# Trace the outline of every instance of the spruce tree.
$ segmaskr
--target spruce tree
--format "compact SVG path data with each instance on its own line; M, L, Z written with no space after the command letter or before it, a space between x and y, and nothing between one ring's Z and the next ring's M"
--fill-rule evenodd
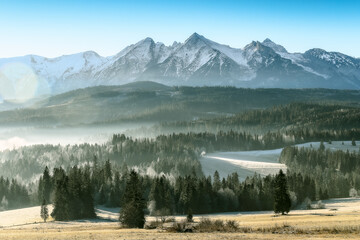
M108 159L105 163L104 170L105 170L104 175L105 173L105 181L112 181L112 172L110 160Z
M132 228L143 228L145 221L145 215L144 210L146 206L145 202L142 196L141 183L138 175L133 169L130 173L129 178L126 185L124 196L124 203L120 211L120 215L119 220L123 225Z
M54 203L53 201L54 208L51 214L51 215L55 220L59 220L61 221L70 219L69 208L69 203L68 182L68 178L66 175L64 170L61 167L59 168L54 169L55 188L54 199Z
M114 177L114 185L112 194L111 203L113 207L120 207L121 197L121 184L120 175L118 171L116 171Z
M280 213L283 215L289 212L290 211L291 203L290 197L287 188L287 182L286 177L282 170L281 169L277 175L276 174L274 185L274 212L276 213Z
M69 218L72 219L79 219L83 218L82 210L83 204L80 197L81 197L82 191L82 185L83 185L81 180L82 174L80 169L76 166L75 166L70 169L68 176L68 183L67 187L68 191L68 198L69 214Z
M46 166L44 171L43 174L43 194L45 199L47 203L50 203L50 197L52 189L52 185L51 176L50 176L48 167Z
M92 218L96 217L94 205L93 191L93 187L91 183L91 179L90 174L91 176L89 165L86 165L82 175L81 194L80 194L82 205L82 217L85 218Z
M220 178L218 171L215 171L214 176L213 188L215 192L219 191L221 187L221 183Z
M41 217L44 221L45 223L47 219L48 219L49 215L47 206L45 198L44 198L41 205L41 210L40 215Z
M41 204L44 197L43 186L43 178L41 175L39 180L38 187L38 200L40 204Z

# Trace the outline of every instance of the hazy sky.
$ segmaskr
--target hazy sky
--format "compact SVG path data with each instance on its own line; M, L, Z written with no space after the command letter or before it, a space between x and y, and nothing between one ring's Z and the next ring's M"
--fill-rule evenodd
M94 50L103 56L114 55L125 47L146 37L150 37L169 46L174 41L182 42L194 32L198 33L212 40L238 48L242 48L253 40L263 41L267 37L282 45L291 52L302 52L315 47L322 48L328 51L339 51L351 56L360 57L360 1L340 0L336 1L308 0L256 0L227 0L216 1L208 0L198 1L194 0L168 1L150 0L152 1L88 0L84 1L80 0L0 0L0 57L10 57L31 54L53 57L90 50Z

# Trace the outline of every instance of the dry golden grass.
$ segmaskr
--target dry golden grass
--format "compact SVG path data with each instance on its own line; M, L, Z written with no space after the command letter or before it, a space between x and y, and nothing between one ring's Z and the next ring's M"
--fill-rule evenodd
M19 239L76 239L80 240L85 239L187 239L290 239L359 239L360 235L360 213L339 212L334 214L334 217L329 214L317 214L312 213L308 214L295 212L286 216L275 216L271 214L242 215L238 216L223 216L213 217L210 219L233 220L238 222L240 228L239 232L227 233L216 232L204 233L169 233L163 230L127 229L121 229L117 222L67 222L63 223L59 222L42 223L11 227L4 228L0 229L0 239L18 240Z
M281 226L285 225L299 228L312 230L321 228L338 227L360 227L360 213L354 212L339 212L335 213L330 211L327 213L307 213L303 212L299 213L297 212L288 214L290 215L280 216L282 215L277 216L270 214L245 215L243 216L222 216L218 219L227 220L234 220L238 221L240 227L249 227L253 229L264 228L270 228L276 226Z
M19 229L9 230L0 230L0 239L14 240L23 239L31 240L40 239L75 239L73 240L98 239L106 240L115 239L180 239L248 239L323 239L359 239L359 234L298 234L292 235L288 234L256 233L171 233L161 232L157 230L151 230L137 229L131 230L115 228L110 228L106 226L102 226L101 228L78 229L54 230L44 230L27 229L23 230Z
M329 203L327 209L313 210L296 210L285 216L277 216L268 213L220 215L212 215L206 216L213 220L232 220L236 221L239 227L238 231L229 233L220 232L190 233L173 233L158 229L149 230L141 229L120 229L118 222L104 221L86 221L56 222L40 223L17 225L0 227L0 239L7 239L11 240L26 239L32 240L37 239L75 239L79 240L92 239L100 239L104 240L111 239L211 239L301 239L360 239L360 199L357 200ZM3 213L0 217L5 216L11 217L11 213ZM195 221L199 222L201 217L194 217ZM185 217L177 217L176 220L180 221ZM339 209L333 212L333 208Z

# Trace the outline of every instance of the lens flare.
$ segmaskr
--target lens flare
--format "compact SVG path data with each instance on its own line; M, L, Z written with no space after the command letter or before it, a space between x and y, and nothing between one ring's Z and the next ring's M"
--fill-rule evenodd
M1 66L0 71L0 99L9 100L14 100L24 102L34 97L38 88L39 81L37 76L34 72L28 65L21 63L9 63Z

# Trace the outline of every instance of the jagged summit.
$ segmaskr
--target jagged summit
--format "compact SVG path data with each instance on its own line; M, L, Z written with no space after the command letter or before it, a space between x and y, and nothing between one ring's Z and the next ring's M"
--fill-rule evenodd
M188 39L202 39L205 37L201 35L196 32L195 32L191 35L190 36Z
M194 44L199 42L206 43L207 41L207 40L204 36L200 35L199 34L195 32L196 33L194 33L187 39L186 40L184 44Z
M268 38L267 38L261 43L264 45L271 48L276 52L285 53L287 53L287 50L282 46L275 43L271 40Z
M148 37L144 39L139 42L140 43L154 43L154 40L152 38Z
M252 42L245 46L244 49L250 49L250 48L254 49L258 49L263 45L258 41L252 41Z
M275 43L273 41L268 38L267 38L262 42L265 43Z

